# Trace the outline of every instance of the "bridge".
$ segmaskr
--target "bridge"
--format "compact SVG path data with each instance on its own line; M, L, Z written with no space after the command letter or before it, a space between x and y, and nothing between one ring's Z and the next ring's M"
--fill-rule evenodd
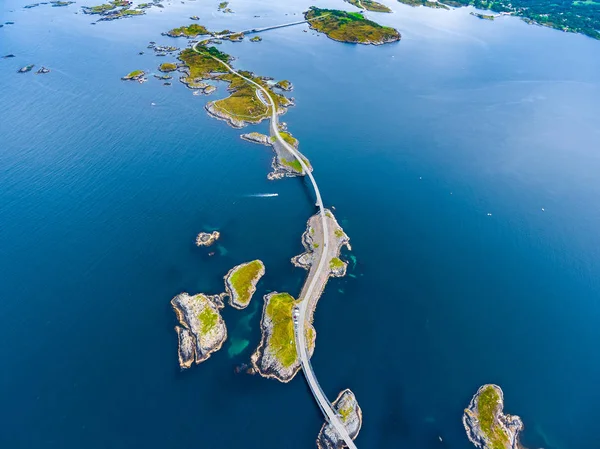
M318 300L313 295L321 296L320 290L314 291L320 277L315 275L310 280L300 297L299 316L295 329L296 348L303 372L310 389L326 420L330 423L349 449L357 449L357 448L338 415L319 384L309 358L306 339L305 327L309 310L308 306L312 299ZM284 140L279 131L277 110L274 101L265 88L251 79L240 74L225 62L209 54L213 59L221 64L231 73L243 79L257 88L257 95L261 102L268 100L271 111L270 130L280 144L290 152L299 163L304 174L308 175L316 197L316 204L319 210L323 235L323 247L317 268L316 273L329 272L329 239L329 230L324 206L319 188L314 177L301 156L295 148ZM306 20L277 26L269 27L260 30L279 28L307 22ZM200 44L205 44L209 39L192 45L193 51L202 54L196 47ZM219 38L219 35L211 38Z

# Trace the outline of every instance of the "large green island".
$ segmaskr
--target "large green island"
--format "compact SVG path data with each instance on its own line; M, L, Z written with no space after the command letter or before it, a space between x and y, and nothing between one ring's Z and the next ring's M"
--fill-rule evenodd
M337 41L349 43L371 44L378 45L398 41L401 37L400 33L394 28L383 26L366 18L360 12L350 12L338 10L317 8L313 6L303 14L309 22L310 27L325 34L330 38Z

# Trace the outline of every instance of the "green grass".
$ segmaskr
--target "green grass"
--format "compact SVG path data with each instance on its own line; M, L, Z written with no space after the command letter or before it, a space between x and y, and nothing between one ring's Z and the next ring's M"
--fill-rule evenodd
M292 296L287 293L279 293L270 297L268 304L266 308L266 312L273 324L272 332L268 340L268 344L278 361L285 367L289 367L297 361L297 355L295 342L294 327L292 317L292 310L294 305L298 303Z
M399 2L415 7L420 6L424 6L432 8L449 9L447 6L440 3L427 0L398 0Z
M251 299L251 289L253 281L255 281L259 273L263 268L262 262L259 260L255 260L240 267L234 271L230 278L231 283L238 295L238 301L242 304L248 304Z
M331 259L329 265L331 269L336 269L341 268L344 266L344 262L340 259L336 257Z
M171 72L177 70L177 65L173 63L164 63L159 66L159 70L163 72Z
M319 243L313 243L313 248L317 249L319 247Z
M380 3L376 2L372 0L344 0L347 2L357 7L361 8L361 4L366 10L376 12L383 12L387 13L391 12L391 9L384 5Z
M210 34L208 30L203 26L198 24L192 24L188 26L182 26L171 30L166 34L176 37L180 36L191 37L196 37L200 35L205 35Z
M508 447L509 441L508 437L504 431L499 426L495 419L495 415L499 406L500 397L497 391L491 386L487 386L479 395L477 403L477 408L479 416L479 421L483 432L488 438L491 444L490 449L504 449Z
M295 158L291 161L284 158L282 158L281 161L282 164L293 169L295 171L299 173L302 173L302 167L299 161Z
M140 70L136 70L134 71L133 71L126 76L126 78L131 78L145 74L144 73L144 71Z
M217 312L216 312L206 304L202 311L199 313L198 318L201 323L201 332L204 334L209 333L213 329L214 329L218 321L219 316ZM204 297L204 301L208 302L208 300Z
M319 20L314 20L310 22L310 26L320 32L324 33L329 37L335 40L352 43L362 43L366 44L392 41L400 39L400 34L394 28L382 26L373 21L367 19L360 13L311 7L305 14L306 20L320 17L324 17Z
M341 228L340 230L339 228L337 229L336 229L334 233L337 238L342 238L344 235L344 233Z
M224 9L228 6L229 2L228 1L224 1L220 3L219 4L218 9Z
M280 131L280 134L283 139L284 140L289 144L294 147L296 147L298 141L292 135L287 132L283 131Z
M341 417L343 422L345 423L353 412L353 408L351 404L346 407L339 409L339 411L338 412Z
M275 84L275 87L278 87L284 90L289 90L291 87L291 82L287 80L281 80Z

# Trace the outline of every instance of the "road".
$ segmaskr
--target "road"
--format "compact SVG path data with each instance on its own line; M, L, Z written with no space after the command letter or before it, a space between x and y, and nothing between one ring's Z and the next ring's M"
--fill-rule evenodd
M338 434L350 449L357 449L352 439L320 387L313 369L310 363L307 346L305 327L311 295L314 294L315 286L318 280L318 276L313 276L307 289L300 303L300 318L296 327L296 347L303 372L313 395L328 422L332 425ZM269 101L271 109L271 120L270 127L272 133L276 138L296 159L300 164L304 172L309 178L316 196L316 204L319 209L323 232L323 249L318 264L317 272L329 271L329 263L328 252L324 249L329 247L329 235L327 219L320 191L313 175L296 149L282 138L278 128L278 119L276 105L266 89L261 85L237 72L224 61L210 55L215 60L226 67L228 71L250 83L260 90ZM195 52L202 54L196 47L201 43L197 43L192 47ZM315 293L320 296L320 290Z

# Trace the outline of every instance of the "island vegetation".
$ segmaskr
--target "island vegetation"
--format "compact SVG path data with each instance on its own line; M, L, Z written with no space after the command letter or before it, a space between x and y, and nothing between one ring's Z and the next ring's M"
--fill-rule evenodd
M353 440L357 437L362 425L362 411L358 403L354 394L351 390L347 389L341 392L332 404L333 408L338 415L348 434ZM340 437L338 433L332 425L326 422L322 427L317 438L317 449L337 449L345 447L344 441Z
M397 0L400 2L407 5L415 7L422 6L433 8L446 9L446 10L450 9L449 7L442 3L436 0L431 1L429 0Z
M488 20L494 20L495 16L494 15L484 14L474 12L470 12L470 14L478 18Z
M181 293L172 299L171 304L180 323L175 329L178 335L179 345L179 363L182 368L189 368L194 360L198 364L209 358L212 353L220 349L227 336L225 323L220 314L219 309L223 307L222 295L209 296L202 294L191 296L186 293Z
M280 89L284 91L291 91L293 90L293 86L291 82L287 80L281 80L274 85L274 87Z
M159 70L162 72L171 72L177 70L177 65L173 63L170 63L166 62L168 63L164 63L159 66Z
M304 13L305 17L309 22L310 27L325 34L330 38L337 41L350 43L371 44L377 45L396 41L400 40L400 33L393 28L380 25L379 24L364 17L361 13L319 8L313 6L309 10Z
M167 32L167 35L173 37L181 37L194 38L200 35L207 35L211 33L203 26L198 24L190 24L192 25L178 27L171 30Z
M224 278L225 282L225 287L230 299L230 305L235 308L240 309L246 308L249 304L256 289L256 286L261 277L265 274L265 267L261 260L255 260L237 266L231 269Z
M519 433L524 427L520 417L503 414L503 392L498 385L488 384L479 388L463 415L463 423L469 439L477 447L481 449L522 449L519 443Z
M251 38L250 37L250 42L258 42L262 41L262 38L259 36L255 36Z
M140 70L135 70L120 79L125 80L139 80L144 77L145 73L144 71Z
M273 378L285 383L290 381L299 370L300 364L297 355L292 313L294 307L300 303L287 293L273 292L265 296L264 301L263 313L261 321L262 336L260 345L250 359L256 371L264 377ZM314 348L315 332L313 326L306 326L306 337L309 347L309 355L312 355Z
M596 39L600 39L600 1L590 0L568 0L557 2L549 2L545 0L443 0L444 4L456 7L467 6L472 6L478 9L489 10L502 14L512 15L520 17L528 23L537 24L568 32L580 33ZM425 0L397 0L415 6L421 5L438 8L445 6L438 2Z
M179 58L183 63L183 70L188 74L180 80L193 89L201 89L208 93L214 91L214 86L207 84L206 80L221 81L228 83L229 96L223 99L210 102L205 106L210 115L225 121L234 127L240 128L249 123L258 123L271 117L270 108L259 97L258 88L244 79L229 72L221 62L228 64L232 61L232 57L213 46L208 46L201 43L194 48L185 49L180 53ZM246 71L237 72L251 80L265 89L275 105L278 114L284 113L287 107L293 104L291 100L280 94L274 92L265 79Z
M377 12L390 13L391 9L385 5L379 3L372 0L344 0L347 2L359 8L368 10L369 11Z

